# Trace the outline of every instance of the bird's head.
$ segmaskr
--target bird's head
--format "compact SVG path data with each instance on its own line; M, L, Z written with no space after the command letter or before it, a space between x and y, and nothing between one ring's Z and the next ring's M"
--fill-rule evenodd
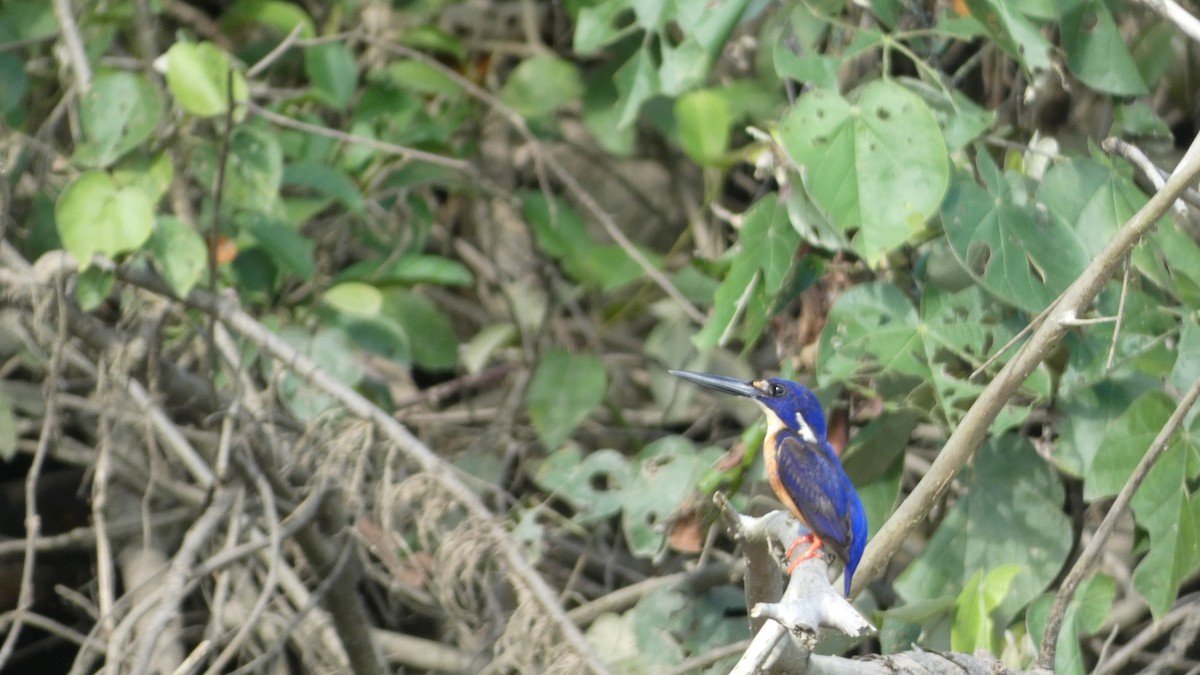
M826 422L822 408L815 395L807 388L795 382L778 378L747 380L697 372L670 370L672 375L717 391L747 397L758 403L765 410L769 421L795 431L804 438L815 443L826 441Z

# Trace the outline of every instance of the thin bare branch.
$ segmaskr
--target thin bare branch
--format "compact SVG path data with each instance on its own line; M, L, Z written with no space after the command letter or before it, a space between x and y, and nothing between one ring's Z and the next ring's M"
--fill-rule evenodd
M1153 466L1166 450L1171 440L1200 395L1200 380L1197 380L1187 391L1166 423L1160 431L1115 499L1107 514L1059 587L1047 618L1043 640L1039 655L1039 664L1045 668L1053 668L1060 629L1069 603L1079 585L1091 571L1103 548L1132 501L1133 497Z
M887 562L920 523L925 522L928 513L983 441L997 415L1026 379L1060 344L1071 321L1084 314L1102 288L1111 278L1127 254L1169 209L1178 195L1200 176L1200 139L1196 139L1169 179L1164 189L1154 194L1093 260L1078 279L1057 300L1045 321L983 391L953 432L926 475L922 479L869 543L853 583L853 594L860 592L868 582L882 573Z
M90 87L92 79L92 71L71 5L71 0L54 0L53 4L61 35L64 43L69 65L75 74L79 92L86 92Z

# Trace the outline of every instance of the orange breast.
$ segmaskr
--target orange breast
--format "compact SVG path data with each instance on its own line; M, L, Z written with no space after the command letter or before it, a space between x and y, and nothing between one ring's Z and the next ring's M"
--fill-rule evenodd
M776 435L778 431L768 433L763 446L765 463L768 481L774 493L783 504L806 528L811 529L790 495L785 488L779 476Z

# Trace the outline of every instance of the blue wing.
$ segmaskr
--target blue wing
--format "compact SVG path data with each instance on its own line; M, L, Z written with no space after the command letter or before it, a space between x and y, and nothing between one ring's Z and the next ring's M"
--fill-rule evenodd
M855 489L832 450L807 441L795 433L785 430L778 433L774 439L779 482L809 527L846 565L846 584L847 590L865 545L866 533L866 521L863 507Z

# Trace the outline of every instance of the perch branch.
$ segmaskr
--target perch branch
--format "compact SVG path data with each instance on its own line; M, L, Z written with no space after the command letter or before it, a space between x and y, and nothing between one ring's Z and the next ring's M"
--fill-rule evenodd
M793 636L802 663L807 661L809 653L815 645L818 632L822 627L831 628L852 637L861 637L874 631L874 627L839 593L829 583L827 562L819 555L798 565L790 575L786 589L777 602L755 602L749 611L752 617L766 619L731 673L747 675L778 666L781 658L793 658L793 653L782 639L786 636ZM763 555L764 550L775 549L780 552L797 534L797 522L785 511L774 511L762 517L749 517L736 512L723 494L714 497L730 534L745 544L745 554L766 557L771 569L761 572L778 578L778 566L786 567L788 563L784 555ZM753 542L766 543L766 548L751 548ZM762 565L751 565L748 559L748 568L761 569Z

